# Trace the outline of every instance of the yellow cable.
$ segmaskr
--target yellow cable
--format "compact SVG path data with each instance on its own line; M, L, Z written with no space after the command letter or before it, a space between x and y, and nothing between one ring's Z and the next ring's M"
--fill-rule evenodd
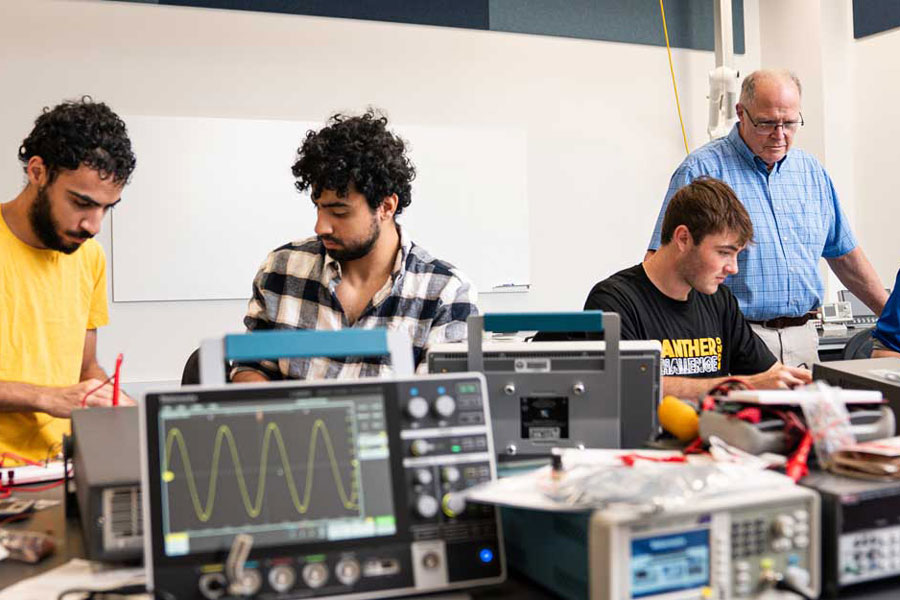
M665 14L663 0L660 0L660 7L667 50L669 63L673 86L678 114L682 132L686 154L690 153L683 120L674 72L672 57L667 30Z

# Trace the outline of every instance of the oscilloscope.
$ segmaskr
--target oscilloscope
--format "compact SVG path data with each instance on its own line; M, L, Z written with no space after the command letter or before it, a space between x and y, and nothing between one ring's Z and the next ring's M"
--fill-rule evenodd
M484 379L480 374L465 374L348 382L280 383L216 387L193 386L147 395L142 410L146 564L150 584L177 597L213 599L237 596L372 598L501 582L506 574L495 508L465 502L461 490L496 476ZM238 537L252 537L252 547L240 570L229 569L229 552Z

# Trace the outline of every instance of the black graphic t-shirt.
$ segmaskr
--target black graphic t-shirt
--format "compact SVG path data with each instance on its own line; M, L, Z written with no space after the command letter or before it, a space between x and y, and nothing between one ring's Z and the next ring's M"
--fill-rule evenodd
M720 285L716 293L709 296L692 289L686 301L675 300L665 295L650 281L642 264L619 272L594 286L585 302L585 310L596 309L618 313L621 318L621 338L627 340L658 340L662 343L663 376L712 377L755 374L768 370L777 360L752 329L742 315L736 300L727 286Z

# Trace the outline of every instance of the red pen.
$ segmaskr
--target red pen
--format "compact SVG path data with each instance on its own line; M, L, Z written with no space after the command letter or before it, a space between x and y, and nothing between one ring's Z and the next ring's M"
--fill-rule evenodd
M123 360L123 354L119 353L117 357L115 366L113 390L112 406L118 406L119 397L120 389L120 377L121 367Z

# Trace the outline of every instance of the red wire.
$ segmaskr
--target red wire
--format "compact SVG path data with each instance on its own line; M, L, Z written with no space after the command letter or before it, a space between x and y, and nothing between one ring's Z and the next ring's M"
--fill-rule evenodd
M3 452L0 456L0 467L3 467L5 462L6 458L10 458L19 462L21 462L32 466L36 466L40 467L44 466L42 463L32 460L17 454L13 452Z
M46 485L35 487L16 487L16 492L39 492L44 491L58 487L65 483L65 479L62 479Z
M630 453L619 457L623 464L630 467L634 465L637 460L642 460L650 462L667 463L683 463L687 462L687 458L685 456L659 457L641 455L637 453Z
M89 396L97 391L110 382L114 378L111 376L98 386L88 392L84 396L81 401L81 407L84 408L86 404L86 401Z

